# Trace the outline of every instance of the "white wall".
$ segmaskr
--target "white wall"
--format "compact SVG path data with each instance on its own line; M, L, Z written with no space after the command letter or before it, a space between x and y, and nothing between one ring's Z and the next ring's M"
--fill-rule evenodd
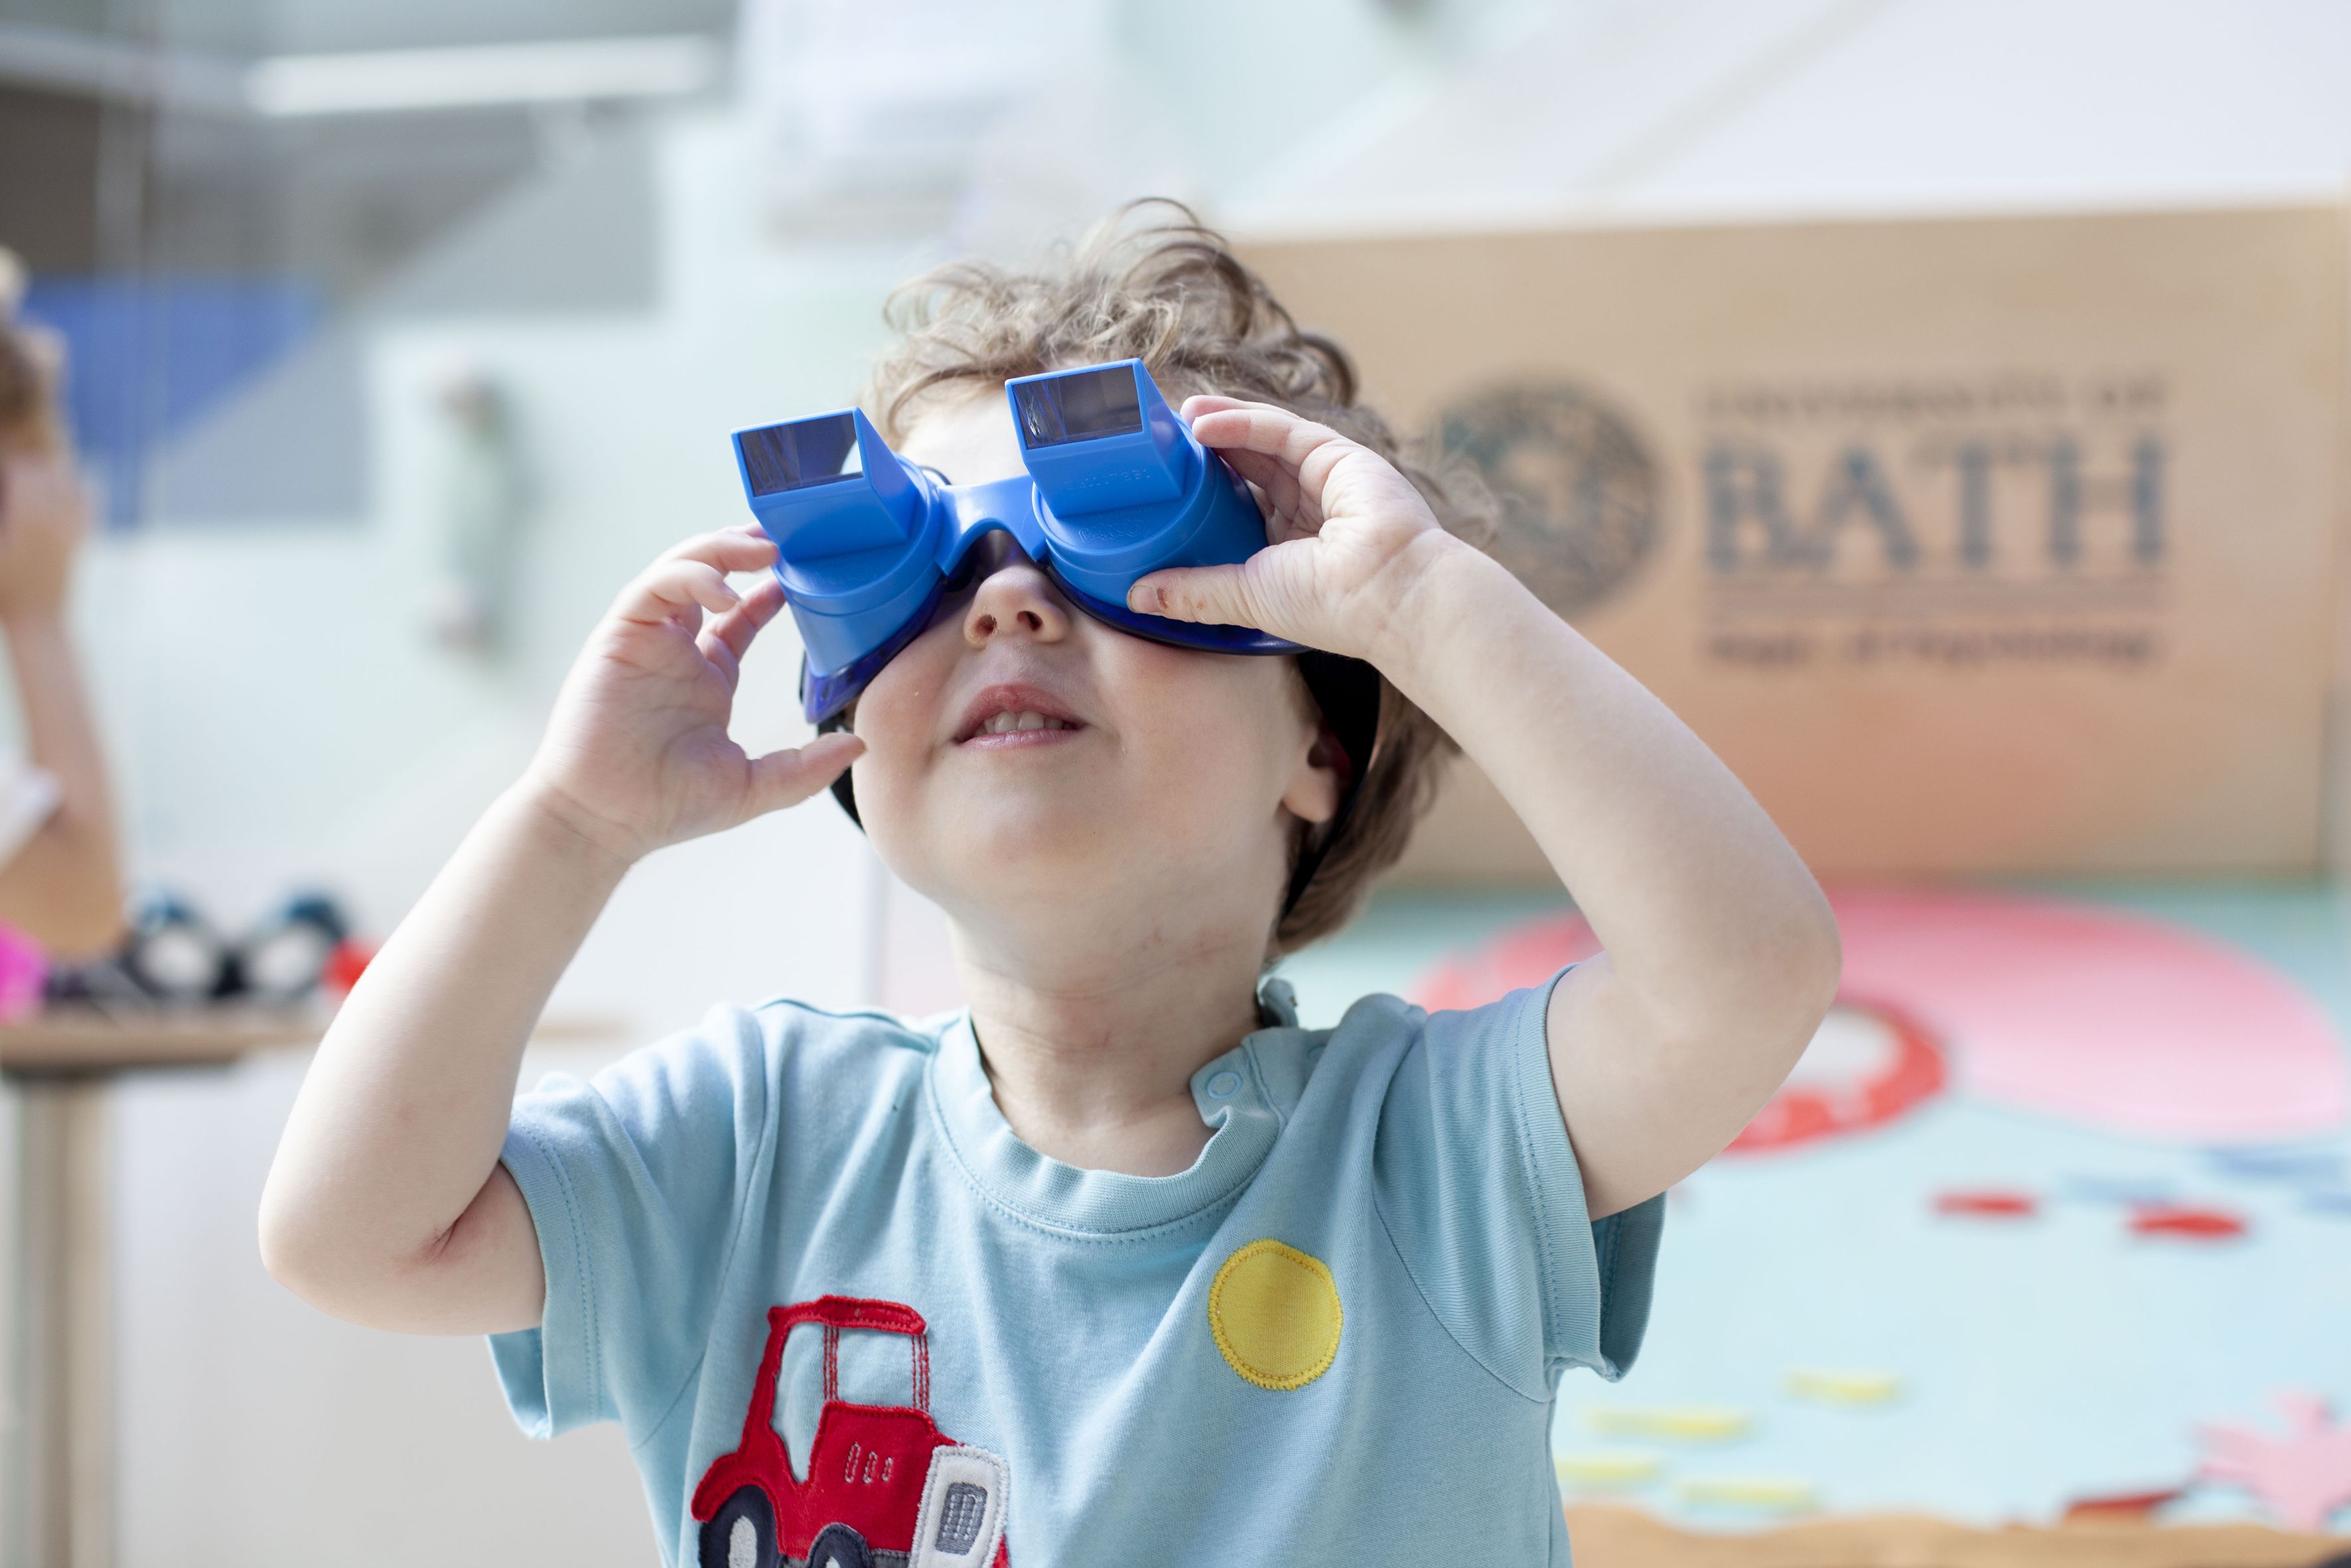
M1715 217L1991 212L2297 200L2338 192L2351 165L2351 100L2340 89L2351 63L2351 11L2328 0L2244 0L2220 8L2195 0L1588 0L1498 11L1490 21L1500 40L1444 71L1348 102L1323 136L1303 140L1226 192L1228 216L1249 229L1333 232Z

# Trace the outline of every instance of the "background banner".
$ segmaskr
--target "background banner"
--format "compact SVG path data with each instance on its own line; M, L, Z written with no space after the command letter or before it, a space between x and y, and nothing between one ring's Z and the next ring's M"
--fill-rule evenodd
M1372 400L1405 428L1435 433L1505 497L1501 555L1535 591L1671 705L1737 772L1821 873L2314 872L2320 859L2326 703L2333 657L2345 260L2342 214L2327 208L1259 241L1248 253L1303 324L1331 330L1357 356ZM1546 880L1541 857L1480 775L1462 765L1400 874L1441 881Z

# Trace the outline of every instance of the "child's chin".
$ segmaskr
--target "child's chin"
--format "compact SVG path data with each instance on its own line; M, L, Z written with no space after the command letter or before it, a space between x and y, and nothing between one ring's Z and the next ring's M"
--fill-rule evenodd
M991 834L1032 832L1038 827L1081 821L1102 822L1115 816L1114 791L1105 789L1098 778L1080 777L1081 770L1037 769L1021 776L958 779L955 791L954 809L971 831Z
M1123 820L1078 795L1037 794L963 801L952 830L956 859L971 877L1033 892L1041 885L1080 895L1118 878L1121 869L1134 859L1133 817Z

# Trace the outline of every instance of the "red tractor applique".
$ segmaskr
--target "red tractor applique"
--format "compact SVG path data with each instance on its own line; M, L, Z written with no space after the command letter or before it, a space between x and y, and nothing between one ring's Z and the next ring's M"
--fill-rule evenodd
M691 1513L701 1522L699 1568L1009 1568L1004 1535L1008 1475L1003 1459L987 1450L962 1447L938 1429L928 1412L929 1363L925 1320L898 1301L831 1296L768 1311L769 1331L737 1449L715 1460L695 1491ZM786 1442L772 1422L773 1406L785 1345L793 1328L817 1324L823 1333L823 1398L804 1479L795 1479ZM913 1346L913 1404L903 1406L862 1405L839 1398L838 1347L843 1328L905 1334Z

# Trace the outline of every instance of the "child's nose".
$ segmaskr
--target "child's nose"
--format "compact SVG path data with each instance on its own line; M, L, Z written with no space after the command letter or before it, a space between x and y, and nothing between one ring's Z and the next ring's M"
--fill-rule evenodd
M1068 634L1071 609L1043 571L1016 550L982 579L965 614L964 628L967 643L977 650L1007 632L1042 642L1057 642Z

